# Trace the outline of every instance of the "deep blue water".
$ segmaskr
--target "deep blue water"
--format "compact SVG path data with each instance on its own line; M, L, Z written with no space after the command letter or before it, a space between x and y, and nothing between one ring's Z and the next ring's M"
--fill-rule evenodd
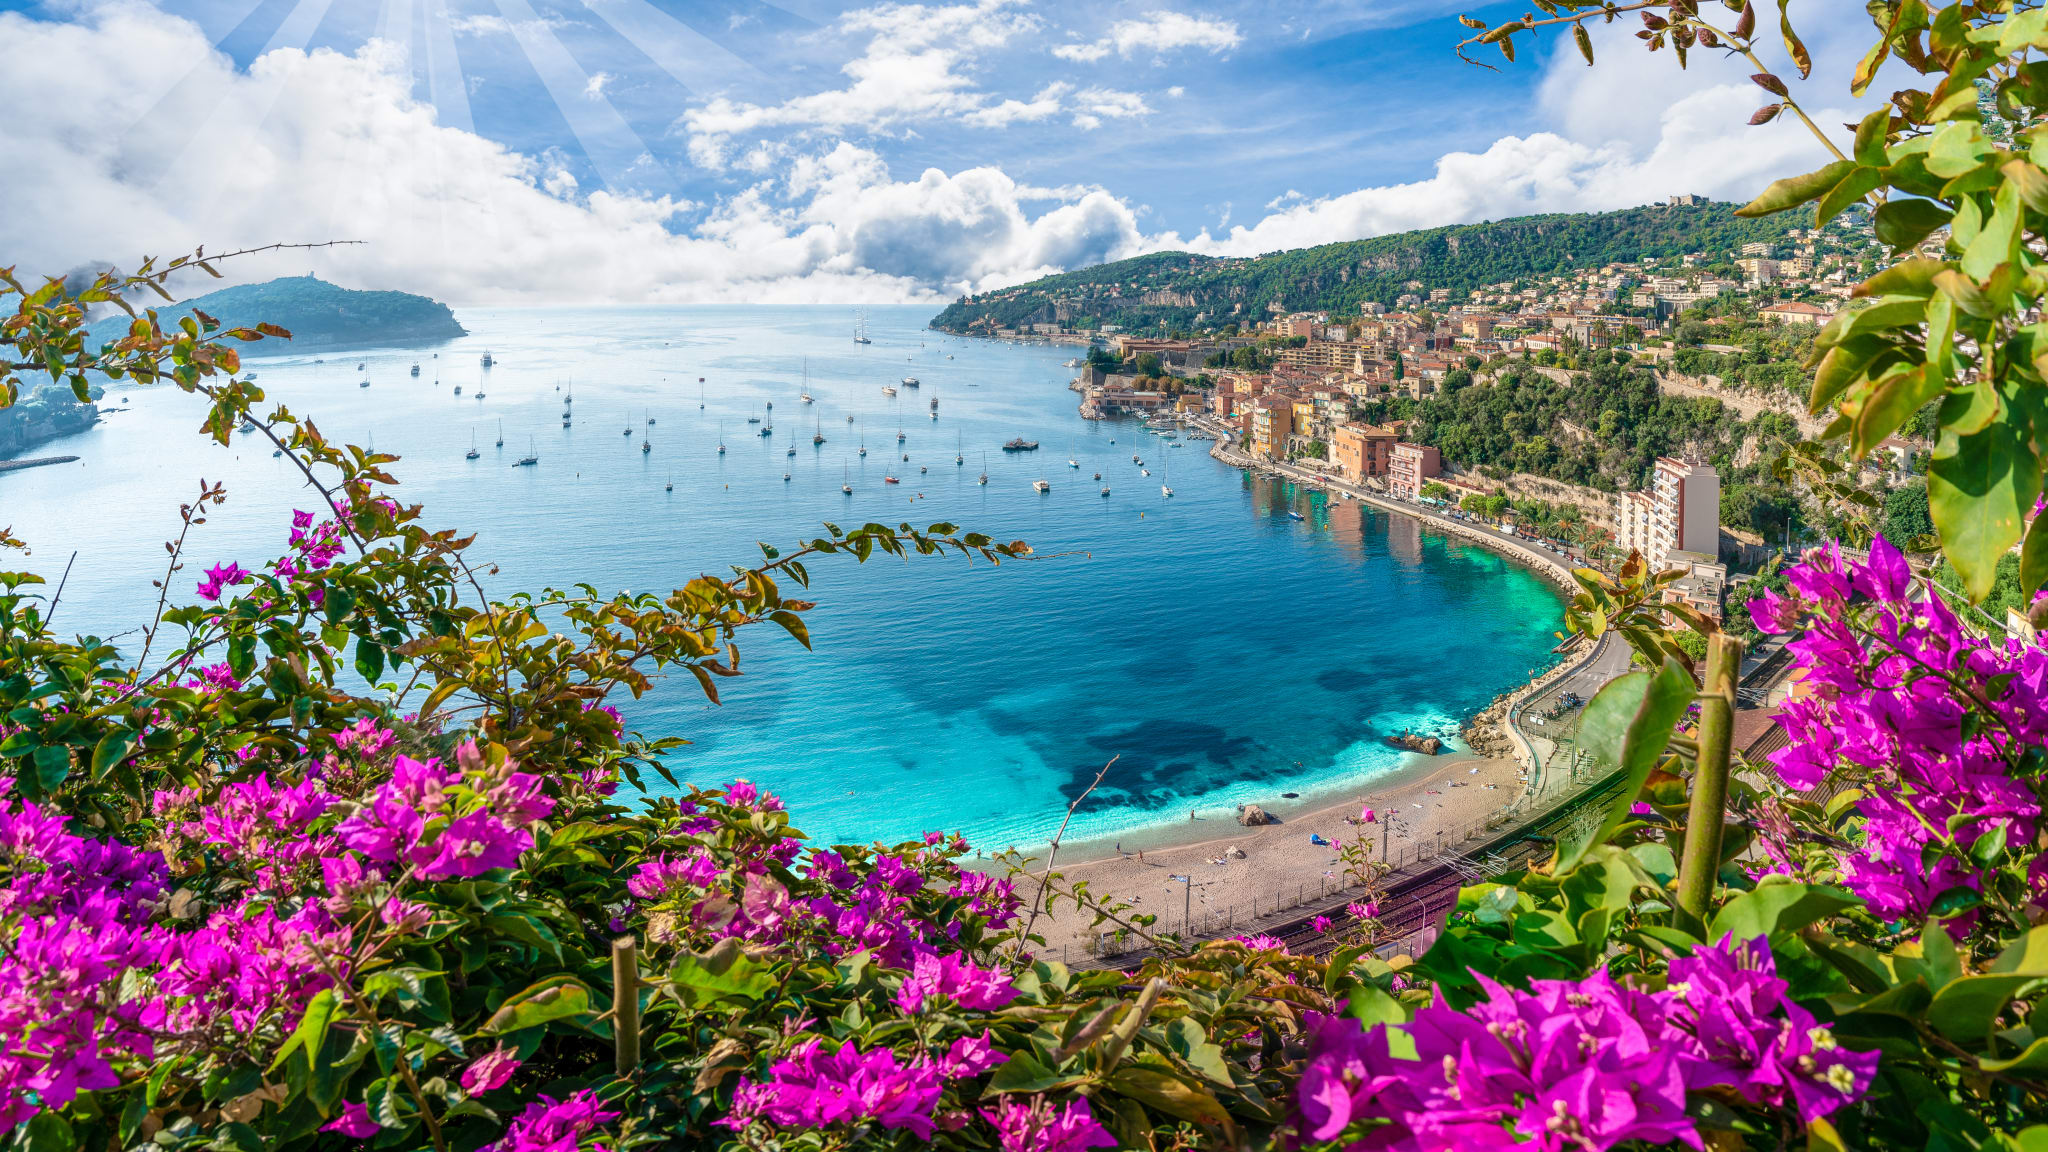
M925 330L926 308L875 310L871 346L854 345L846 308L465 310L470 337L438 349L251 358L264 388L331 434L400 454L401 494L427 504L430 523L479 533L472 557L498 564L492 594L588 580L601 588L664 589L760 556L754 542L794 543L833 523L945 521L1032 544L1040 558L993 567L960 559L814 563L813 653L764 627L742 637L743 677L722 683L723 707L710 706L687 675L621 706L633 728L695 741L672 759L678 776L708 785L742 775L784 794L814 837L867 839L955 827L990 845L1043 841L1075 791L1112 755L1121 759L1074 829L1091 836L1184 820L1188 812L1356 785L1399 765L1380 737L1407 727L1441 732L1546 661L1559 600L1537 577L1478 548L1419 531L1414 523L1250 477L1209 459L1201 442L1176 449L1132 423L1080 421L1063 363L1075 351L949 338ZM37 452L81 454L82 463L0 475L0 521L36 547L29 564L54 579L77 550L59 622L106 635L146 622L178 505L203 477L228 482L231 500L199 532L180 594L215 560L261 561L281 552L289 508L314 506L287 466L244 437L225 450L197 436L198 402L168 389L114 389L103 425ZM1009 456L998 445L1015 435L1042 441L1037 454ZM923 384L890 400L880 390L909 373ZM773 437L744 422L773 401ZM797 400L807 357L813 406ZM531 442L541 465L510 468ZM486 374L477 359L487 346L500 362ZM1175 498L1158 490L1169 461ZM559 425L568 394L574 427Z

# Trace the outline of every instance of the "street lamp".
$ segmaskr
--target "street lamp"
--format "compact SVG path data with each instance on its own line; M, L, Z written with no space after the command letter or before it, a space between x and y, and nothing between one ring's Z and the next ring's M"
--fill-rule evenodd
M1183 935L1190 934L1192 875L1169 874L1168 880L1184 883L1184 910Z

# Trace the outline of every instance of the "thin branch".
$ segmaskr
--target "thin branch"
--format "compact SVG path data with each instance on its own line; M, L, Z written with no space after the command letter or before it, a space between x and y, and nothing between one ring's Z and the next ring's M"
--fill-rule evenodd
M1038 888L1034 895L1031 911L1019 935L1020 940L1028 939L1032 928L1040 913L1047 884L1062 839L1075 812L1083 801L1097 788L1120 757L1120 752L1106 763L1086 789L1070 803L1060 827L1052 839L1045 867L1039 878Z
M58 586L53 594L47 610L44 615L44 626L49 627L52 622L73 565L78 553L75 549L71 554Z

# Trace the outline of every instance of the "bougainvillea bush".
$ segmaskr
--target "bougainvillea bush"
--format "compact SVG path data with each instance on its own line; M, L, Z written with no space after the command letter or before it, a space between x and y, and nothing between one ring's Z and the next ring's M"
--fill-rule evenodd
M1785 746L1754 764L1730 748L1740 643L1665 594L1672 578L1634 557L1615 574L1582 572L1568 627L1623 636L1646 664L1600 690L1581 718L1580 747L1618 788L1587 822L1511 871L1468 887L1425 956L1378 958L1379 893L1312 920L1328 947L1294 955L1275 938L1188 941L1035 865L989 869L942 829L905 844L812 845L773 795L745 779L691 787L680 738L629 732L620 713L659 676L691 676L712 700L741 670L739 638L765 624L805 641L807 565L890 554L1011 560L1030 550L944 525L843 528L657 596L577 586L492 601L481 590L482 545L406 503L390 456L330 442L242 373L237 347L289 334L136 312L130 298L213 261L197 255L73 288L0 274L0 404L38 373L85 391L96 375L184 389L220 443L246 421L298 469L310 495L265 556L213 556L205 520L231 494L202 480L174 524L155 614L119 642L58 632L63 596L25 561L0 572L0 1129L17 1149L794 1149L1159 1149L2048 1148L2048 772L2048 653L1973 629L1881 538L1810 550L1749 611L1759 632L1790 644L1801 694L1781 715ZM1822 333L1814 406L1841 419L1793 462L1815 498L1859 505L1841 464L1932 403L1942 429L1930 491L1941 546L1966 574L1987 572L2037 505L2048 438L2035 319L2048 188L2035 109L2048 100L2048 11L2028 1L1871 0L1882 40L1857 72L1859 94L1888 58L1928 81L1861 122L1850 159L1776 186L1746 212L1872 202L1878 236L1902 256L1951 222L1947 250L1886 269ZM1703 4L1537 0L1542 11L1474 35L1506 53L1541 29L1640 12L1650 49L1737 51L1776 98L1758 121L1804 112L1757 55L1772 33L1808 68L1792 27L1736 0L1722 28ZM1148 945L1127 967L1081 973L1037 957L1040 917L1056 903ZM134 319L123 339L89 348L86 319L115 308ZM2048 528L2024 531L2023 582L2048 575Z

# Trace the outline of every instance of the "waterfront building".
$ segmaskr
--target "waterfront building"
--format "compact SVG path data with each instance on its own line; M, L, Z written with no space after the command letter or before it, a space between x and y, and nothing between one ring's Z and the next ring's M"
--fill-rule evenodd
M1617 501L1616 543L1625 552L1634 550L1654 565L1674 550L1714 556L1718 554L1720 486L1717 471L1710 465L1692 465L1665 456L1656 460L1649 490L1623 494Z
M1390 471L1393 448L1398 441L1398 433L1391 429L1368 424L1347 424L1333 428L1329 445L1331 461L1341 475L1349 479L1385 478Z
M1286 453L1286 445L1293 430L1292 416L1294 404L1289 396L1265 395L1254 400L1250 413L1250 419L1253 451L1264 454L1268 459L1283 459Z
M1393 445L1389 458L1388 484L1391 489L1410 498L1417 496L1424 484L1440 475L1442 467L1441 454L1437 447L1400 442Z

